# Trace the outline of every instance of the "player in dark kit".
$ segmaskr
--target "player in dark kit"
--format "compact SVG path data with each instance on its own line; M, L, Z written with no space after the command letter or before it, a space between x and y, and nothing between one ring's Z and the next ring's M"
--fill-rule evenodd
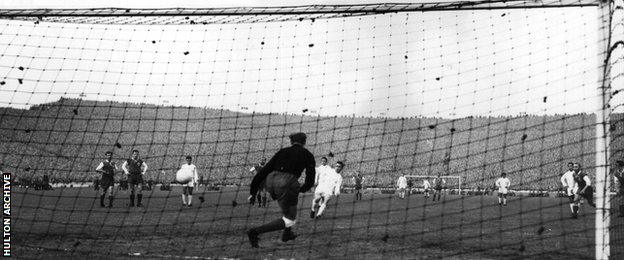
M115 173L118 169L116 164L112 160L113 153L110 151L105 152L106 159L97 166L96 171L102 174L100 181L99 179L99 184L101 188L100 201L100 206L105 207L104 201L107 194L109 201L108 208L112 207L114 198L114 184L115 182L114 177Z
M135 194L136 193L137 200L136 207L143 207L142 200L143 176L148 168L146 164L139 157L139 150L132 150L132 158L125 161L122 167L127 176L129 187L131 191L130 196L130 200L129 207L133 207L135 206L134 202Z
M307 137L304 133L297 133L289 135L292 146L279 150L271 159L254 177L251 183L250 195L248 199L252 205L255 201L256 196L261 187L262 183L265 182L265 187L273 199L277 201L283 215L283 217L261 226L255 227L247 231L248 238L252 247L257 248L260 234L274 231L283 230L282 237L283 242L295 239L296 235L292 232L292 228L295 224L297 212L298 196L299 192L306 192L313 187L315 178L315 162L313 154L304 147ZM298 180L304 168L306 172L305 182L301 188Z
M263 187L266 185L262 184L261 183L261 188L257 195L258 207L267 207L268 195L267 190ZM266 162L266 158L262 157L260 163L255 166L253 166L250 170L254 175L256 174L265 166Z
M582 198L586 199L589 205L596 208L596 206L593 200L593 189L589 177L585 173L581 171L581 166L579 163L575 163L573 167L574 175L574 179L578 186L578 190L575 196L575 202L578 204Z
M362 198L363 180L363 178L360 172L359 172L352 178L354 179L355 189L355 196L356 200L361 200Z

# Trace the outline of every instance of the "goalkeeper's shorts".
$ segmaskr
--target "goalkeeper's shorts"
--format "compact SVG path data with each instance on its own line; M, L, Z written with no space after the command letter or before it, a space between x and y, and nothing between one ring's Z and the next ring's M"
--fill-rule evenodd
M265 183L265 187L273 200L277 201L284 216L291 220L296 220L299 189L299 185L298 178L293 174L276 171L274 171L267 176Z

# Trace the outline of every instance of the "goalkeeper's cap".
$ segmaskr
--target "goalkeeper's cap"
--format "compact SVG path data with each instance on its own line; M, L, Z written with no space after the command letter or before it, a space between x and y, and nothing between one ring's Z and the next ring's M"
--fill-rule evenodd
M111 155L114 153L111 151L107 151L106 150L105 155Z
M298 133L294 133L289 136L291 144L292 143L298 143L304 145L306 144L306 141L307 137L305 133L299 132Z
M624 166L624 161L620 160L617 160L616 162L617 166Z

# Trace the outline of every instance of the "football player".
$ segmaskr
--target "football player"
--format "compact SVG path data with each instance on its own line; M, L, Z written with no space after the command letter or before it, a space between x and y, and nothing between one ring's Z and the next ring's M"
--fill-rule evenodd
M268 194L266 190L262 184L260 190L258 193L257 197L258 207L267 207ZM266 163L266 158L263 157L257 165L250 168L250 173L251 171L254 175L256 174L263 168Z
M562 176L560 180L564 189L566 190L566 196L568 197L570 209L573 218L576 218L578 210L578 206L575 202L575 195L578 189L577 183L574 178L574 163L570 162L567 164L568 170Z
M331 169L325 172L323 176L318 180L318 185L315 190L314 197L312 204L312 208L310 214L311 218L316 218L321 217L331 196L339 196L342 183L342 177L340 174L344 167L344 162L338 161L335 165L335 169Z
M100 201L100 206L105 207L104 201L107 194L108 194L108 206L109 208L113 206L114 194L114 182L115 184L114 176L118 168L114 161L112 161L113 153L110 151L105 152L106 159L97 166L96 171L102 174L100 179L99 184L101 188Z
M291 144L291 146L278 151L269 161L254 177L251 183L249 201L252 205L260 188L263 183L273 200L276 200L281 210L283 217L266 224L252 228L247 231L247 235L251 246L255 248L259 247L259 235L265 233L279 230L283 230L282 237L283 242L293 240L297 237L292 230L296 222L298 198L299 193L305 193L313 187L315 178L315 160L313 154L304 148L307 137L305 133L294 133L289 136ZM306 175L304 184L300 186L298 180L304 170Z
M183 192L182 196L183 206L191 207L192 203L193 193L194 186L198 184L198 175L197 168L192 162L192 156L186 156L186 163L181 165L180 170L190 174L193 178L187 183L183 184Z
M498 201L499 205L507 206L507 196L508 190L510 186L510 180L506 177L506 173L502 172L501 177L496 180L495 185L498 189Z
M361 172L358 171L356 175L353 178L353 179L355 186L355 196L356 200L361 200L362 198L362 193L364 178L361 173Z
M425 178L423 181L423 186L425 199L429 198L430 194L431 185L428 178Z
M405 176L403 175L402 175L398 178L397 182L398 194L399 198L404 199L406 195L407 184L407 180Z
M141 207L143 206L142 201L143 177L146 172L148 168L147 164L139 157L139 150L133 150L131 158L126 160L122 166L128 180L128 184L131 191L129 196L130 200L129 207L135 207L134 199L136 194L137 201L136 206Z
M573 167L574 173L574 179L577 183L578 189L575 195L575 201L578 206L583 198L585 198L590 206L596 207L593 198L593 187L591 186L591 182L589 178L581 169L582 168L579 163L575 163Z

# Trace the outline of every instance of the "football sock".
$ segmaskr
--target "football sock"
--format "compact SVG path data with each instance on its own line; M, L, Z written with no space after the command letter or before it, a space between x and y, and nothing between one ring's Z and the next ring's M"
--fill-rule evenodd
M104 200L105 196L103 193L100 197L100 205L103 206L104 206Z
M134 206L134 200L135 196L136 195L132 194L129 196L130 200L130 206Z
M183 204L186 205L187 203L186 199L186 195L183 194L182 197Z
M575 205L574 207L573 205L573 213L577 214L579 210L579 206Z
M137 197L137 203L138 205L142 204L142 194L138 194Z
M192 201L192 195L188 195L188 205L191 205Z
M284 219L280 218L261 226L254 228L254 230L260 234L279 230L286 229L285 224Z
M321 204L318 211L317 216L318 216L322 215L326 207L326 203L325 202L321 203Z
M110 196L108 197L109 201L109 207L112 207L113 205L114 196Z
M267 196L264 196L262 199L262 203L263 207L266 207L267 205L267 200L268 200Z

